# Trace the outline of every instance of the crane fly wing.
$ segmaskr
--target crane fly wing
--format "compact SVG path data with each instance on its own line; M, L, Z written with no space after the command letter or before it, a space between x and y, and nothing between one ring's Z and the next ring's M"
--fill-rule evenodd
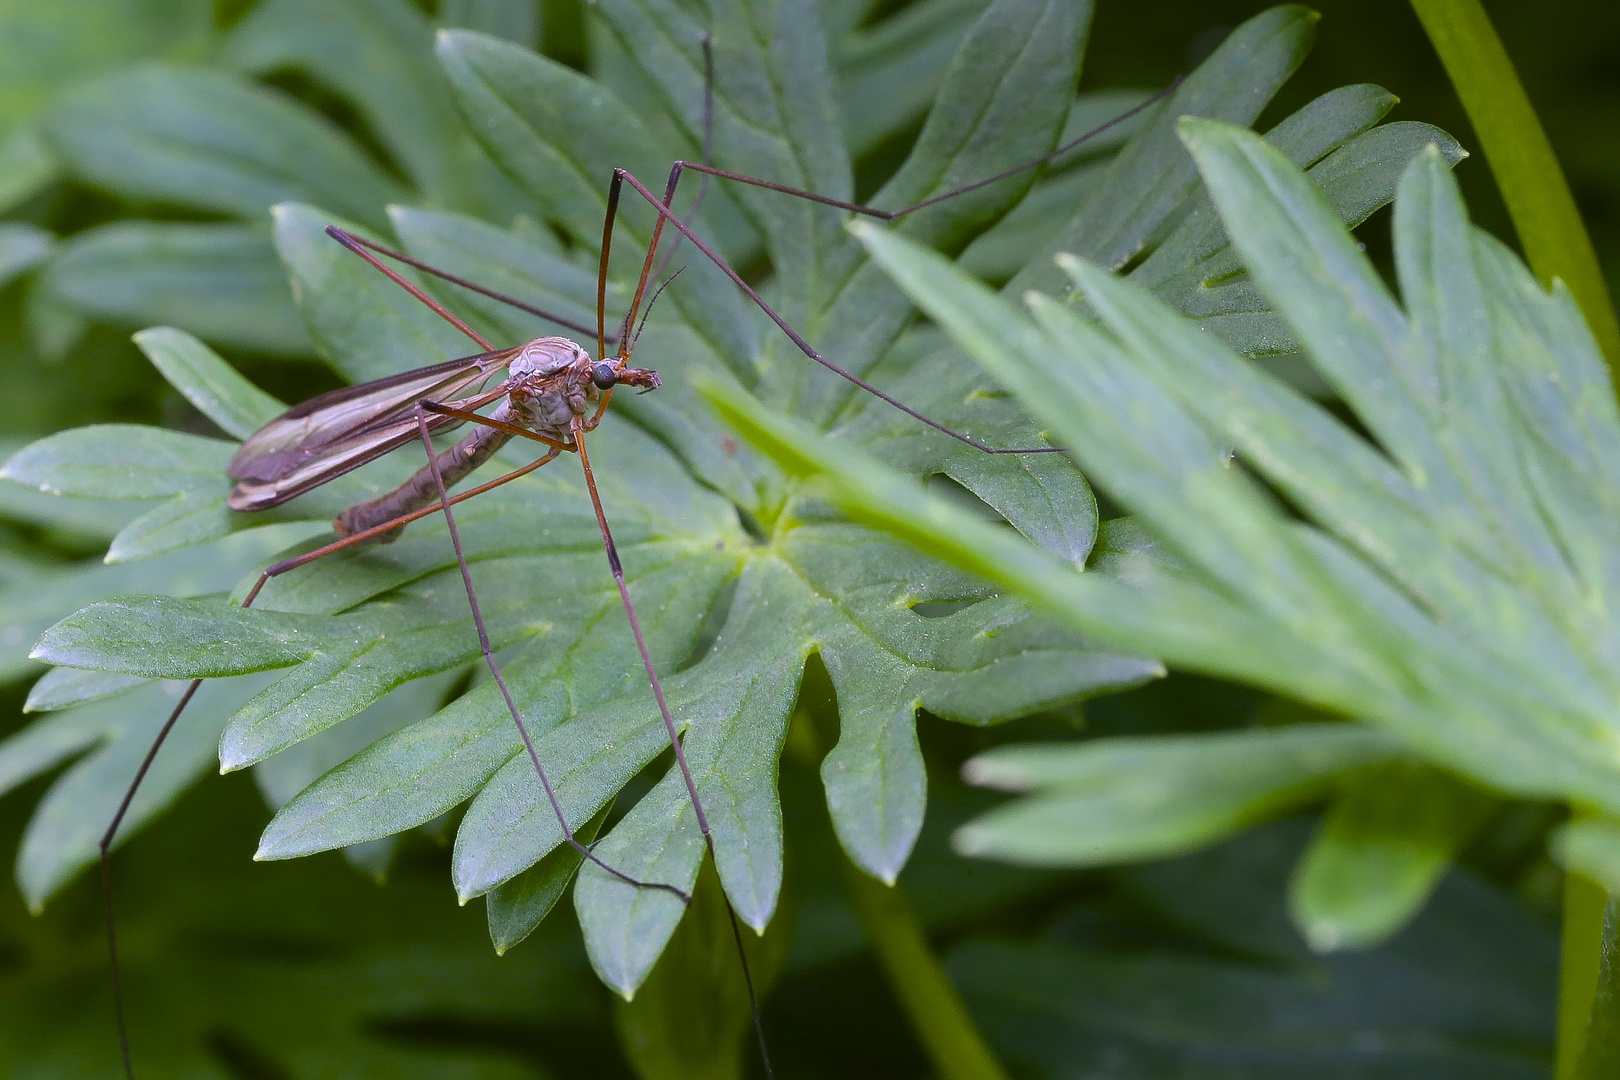
M412 407L418 400L453 398L480 384L510 361L519 350L508 349L450 361L329 392L292 407L246 440L232 458L226 473L237 482L227 502L232 509L247 511L271 508L367 462L418 436ZM457 403L461 408L478 408L501 395L498 388ZM430 431L458 424L453 417L429 416Z
M234 456L226 472L233 478L268 481L284 474L327 447L347 440L375 424L385 422L420 399L434 395L455 396L507 364L517 350L511 349L458 359L331 391L294 406L249 437Z

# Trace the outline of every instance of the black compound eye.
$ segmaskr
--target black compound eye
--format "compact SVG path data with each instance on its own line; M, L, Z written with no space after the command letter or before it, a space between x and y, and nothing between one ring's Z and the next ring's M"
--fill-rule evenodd
M591 379L594 385L601 390L607 390L616 385L617 379L616 365L607 361L600 361L593 366Z

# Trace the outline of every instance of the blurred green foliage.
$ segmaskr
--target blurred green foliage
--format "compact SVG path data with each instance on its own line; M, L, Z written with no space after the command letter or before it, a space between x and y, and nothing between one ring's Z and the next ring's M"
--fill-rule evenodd
M594 74L636 108L667 108L623 56L626 40L584 3L458 0L405 5L89 0L40 6L12 0L0 12L0 450L87 422L140 423L217 438L216 424L153 371L128 334L155 321L190 329L276 399L297 401L340 382L319 354L337 334L299 321L263 207L291 197L405 237L414 222L383 212L388 199L508 225L531 204L464 129L427 47L427 22L487 31ZM1320 948L1396 937L1373 951L1313 953L1297 929L1310 900L1285 885L1312 829L1305 819L1280 820L1193 855L1131 867L1057 872L965 860L949 849L951 830L1003 801L956 781L963 761L997 745L1085 735L1181 735L1311 719L1267 695L1212 680L1177 675L1136 690L982 730L922 719L928 814L901 879L980 1023L1014 1075L1049 1077L1534 1077L1546 1075L1551 1035L1556 874L1542 847L1558 811L1536 802L1493 802L1468 813L1467 840L1449 844L1403 909L1311 939ZM703 1059L712 1048L658 1051L705 992L680 993L661 966L635 1006L619 1008L592 974L573 921L553 918L504 958L494 958L481 916L455 910L446 880L448 821L344 851L380 888L330 855L266 865L247 861L267 813L240 777L191 791L117 861L137 1058L152 1075L306 1077L341 1062L345 1076L653 1076L668 1059ZM789 900L771 930L791 940L765 1013L780 1076L923 1076L930 1069L862 943L859 919L839 888L841 852L815 770L793 756L781 773ZM0 1055L25 1076L110 1075L117 1056L94 883L84 874L33 917L11 889L0 904ZM908 157L955 46L986 5L979 0L837 1L822 5L859 195L875 192ZM1605 133L1620 107L1620 17L1605 3L1492 6L1613 274L1620 274L1620 158ZM40 631L75 606L133 588L94 559L145 505L82 503L70 517L17 484L0 489L0 594L6 598L7 713L16 716L37 668L20 657ZM1408 7L1381 1L1324 3L1315 47L1255 125L1262 131L1338 86L1375 82L1401 97L1400 120L1427 120L1472 146L1467 126ZM1102 2L1093 21L1080 90L1101 93L1087 115L1102 117L1195 66L1264 4L1170 2L1148 6ZM203 113L239 96L263 118L224 168L200 171L188 200L141 186L143 152L202 166L145 124L161 112L149 61L186 67L198 81L182 103ZM276 806L369 741L465 690L452 671L333 729L343 737L258 775L262 795ZM1012 278L1053 230L1053 207L1084 192L1086 168L1055 177L965 255L965 265L996 283ZM1341 763L1315 773L1284 765L1240 793L1228 815L1137 851L1182 851L1320 798ZM279 533L207 561L179 553L196 594L220 590L294 536ZM53 767L101 738L131 699L119 697L75 731L63 723L37 738L29 771ZM756 270L766 264L745 201L711 194L709 225ZM1511 239L1484 168L1468 162L1457 173L1477 222ZM1 808L8 851L49 784L22 775ZM521 241L555 257L589 253L529 220L476 244ZM734 1023L716 1022L734 1044L700 1075L731 1075L746 1060ZM213 762L210 735L171 780L176 793ZM673 952L694 972L707 948L685 924ZM1377 220L1360 234L1387 267L1386 226ZM628 806L656 779L658 762L619 797ZM414 220L418 242L451 218ZM710 984L736 1016L736 988ZM1358 766L1383 752L1357 746ZM274 172L278 189L248 188Z

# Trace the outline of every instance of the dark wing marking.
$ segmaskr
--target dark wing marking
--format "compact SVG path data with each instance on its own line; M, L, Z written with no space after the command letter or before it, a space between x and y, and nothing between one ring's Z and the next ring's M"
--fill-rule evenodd
M505 366L519 350L510 349L454 360L321 395L295 406L263 427L240 446L226 470L237 483L227 503L235 510L259 510L275 506L375 458L417 436L416 423L410 407L423 398L455 398ZM502 395L503 387L455 403L463 408L478 408ZM428 419L430 430L440 430L458 423L452 417L434 416Z

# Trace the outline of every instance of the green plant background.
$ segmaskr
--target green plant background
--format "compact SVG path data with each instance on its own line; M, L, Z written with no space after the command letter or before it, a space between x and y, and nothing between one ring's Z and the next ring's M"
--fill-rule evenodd
M8 450L67 426L125 421L211 435L218 431L128 343L131 329L166 321L192 330L274 397L294 401L340 381L316 356L360 340L305 297L304 321L280 287L264 206L290 197L430 245L433 222L384 217L389 200L460 211L506 226L526 206L524 194L467 135L426 51L411 71L352 52L323 60L321 45L356 11L376 42L434 19L514 38L606 78L627 102L657 101L658 90L625 75L617 43L577 4L445 4L442 11L370 6L77 3L0 7L5 229L0 234L0 434ZM1458 865L1424 904L1327 931L1376 948L1313 952L1288 912L1288 881L1313 828L1292 814L1321 801L1322 777L1384 759L1387 747L1346 746L1314 775L1285 762L1219 814L1166 839L1123 835L1118 865L1080 872L1012 867L953 854L951 831L1003 800L957 779L962 762L994 745L1093 736L1194 734L1310 720L1279 698L1213 680L1177 675L1139 689L1039 713L994 728L953 726L925 714L919 726L929 808L914 847L842 845L872 870L895 870L994 1049L1016 1074L1043 1076L1544 1076L1550 1054L1557 872L1542 851L1556 808L1459 794ZM267 813L250 780L235 774L191 789L118 860L137 1045L155 1070L226 1076L381 1075L733 1075L742 1057L734 987L702 970L710 950L686 930L630 1008L615 1005L592 971L572 920L555 917L498 960L478 904L458 912L445 874L455 822L435 821L403 838L281 864L247 861ZM761 966L781 966L764 1016L784 1075L926 1075L927 1062L864 943L814 765L832 739L827 673L812 664L781 771L788 883ZM96 892L78 857L41 868L21 845L18 881L45 912L31 917L14 891L0 905L0 1050L27 1075L105 1075L115 1059ZM343 145L313 124L285 154L301 163L273 190L206 177L184 198L162 183L146 189L120 134L165 111L140 95L144 59L258 74L350 135ZM826 16L858 192L869 194L904 160L954 45L985 4L830 5ZM1620 102L1600 73L1615 62L1617 17L1596 3L1494 11L1573 182L1607 267L1620 266L1620 161L1602 137ZM15 713L40 669L20 659L39 631L80 605L139 587L87 564L131 516L103 503L51 501L12 484L3 491L5 643ZM1374 81L1402 98L1396 119L1430 121L1472 146L1468 129L1408 7L1324 4L1315 47L1256 125L1262 130L1334 87ZM1101 4L1092 26L1081 90L1153 87L1199 62L1260 6ZM258 776L261 793L278 804L395 721L383 715L339 727L351 740ZM1036 200L964 265L1003 281L1055 219ZM297 534L288 532L187 567L193 593L217 591ZM51 779L28 777L86 744L82 740L8 774L7 837L19 837ZM275 224L282 258L308 281L328 273L326 249L300 243L298 211ZM738 251L758 250L747 202L714 195L708 225ZM1471 161L1457 172L1477 223L1511 236L1483 168ZM453 668L387 699L417 717L462 688ZM398 360L381 348L337 360L341 375L365 377ZM656 183L659 152L599 150ZM157 689L107 699L104 709L162 711ZM1388 262L1387 223L1381 213L1360 232L1376 259ZM233 84L195 86L190 100L225 100ZM566 294L568 271L547 263L539 275ZM368 287L339 264L333 291ZM729 1005L694 1011L695 985ZM133 80L88 99L96 76ZM261 185L281 160L239 170ZM149 353L184 352L185 342L147 340ZM626 805L658 777L632 779Z

